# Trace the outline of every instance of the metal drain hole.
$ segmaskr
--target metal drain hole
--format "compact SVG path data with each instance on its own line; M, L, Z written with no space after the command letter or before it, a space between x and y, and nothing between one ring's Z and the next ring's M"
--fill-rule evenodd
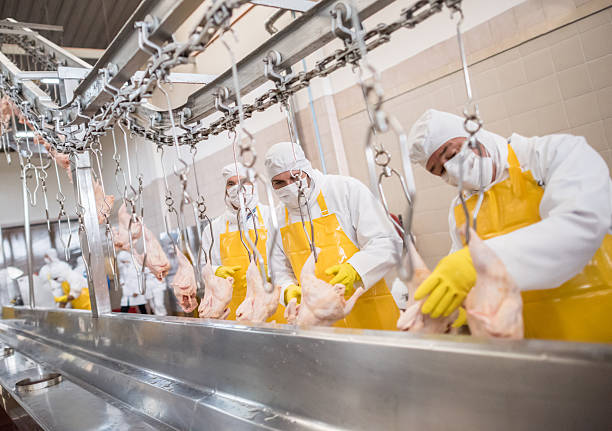
M45 374L35 379L27 378L17 382L15 385L16 392L30 392L38 390L59 384L63 379L61 373L51 373L49 374Z

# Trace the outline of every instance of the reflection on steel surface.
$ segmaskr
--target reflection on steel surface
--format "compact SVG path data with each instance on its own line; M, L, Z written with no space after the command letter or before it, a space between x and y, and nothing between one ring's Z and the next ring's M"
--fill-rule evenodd
M106 315L93 320L90 314L72 311L30 310L16 307L3 309L12 320L0 320L0 342L15 347L18 359L21 353L91 387L108 398L119 400L141 414L177 429L235 429L439 429L441 423L452 423L455 429L612 429L609 401L612 396L612 346L581 343L544 342L539 340L492 341L456 336L419 336L396 332L347 330L332 328L300 329L292 326L268 324L251 325L199 319L137 315ZM0 359L0 381L5 387L7 370L14 357ZM31 373L19 379L40 375L33 364ZM68 381L41 392L61 389Z

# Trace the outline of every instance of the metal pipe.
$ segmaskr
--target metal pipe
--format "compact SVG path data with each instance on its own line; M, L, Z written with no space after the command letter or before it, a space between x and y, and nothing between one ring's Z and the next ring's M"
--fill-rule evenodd
M24 230L26 246L26 254L27 272L29 288L29 307L34 310L35 307L33 272L32 247L30 224L29 204L26 180L27 171L22 169L22 190L24 214Z
M318 147L321 163L321 169L323 174L327 174L327 170L326 165L325 158L322 146L319 127L314 107L313 97L311 87L307 85L307 91L310 109L313 121L313 126L315 135L315 139ZM304 71L308 71L307 70L305 59L302 59L302 63Z

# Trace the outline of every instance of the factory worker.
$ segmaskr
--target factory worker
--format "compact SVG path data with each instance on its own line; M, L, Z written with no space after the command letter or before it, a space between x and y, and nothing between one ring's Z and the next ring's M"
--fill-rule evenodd
M362 286L367 290L358 300L351 313L335 325L341 327L379 329L395 329L399 311L383 277L397 262L402 242L385 215L381 205L367 187L354 178L334 175L325 175L311 166L300 146L289 142L282 142L272 146L266 154L264 162L273 187L283 205L279 214L280 233L282 240L277 242L272 250L271 257L275 280L282 288L281 299L287 304L292 298L301 299L301 290L299 283L301 270L311 251L305 231L310 232L308 213L309 208L314 229L314 244L320 249L315 269L317 277L333 284L345 284L347 297L351 295L355 287ZM302 199L298 202L299 178L306 201ZM300 205L306 224L305 229L301 222Z
M221 170L225 185L224 199L226 208L223 214L213 220L212 227L214 242L211 255L211 262L216 275L225 278L230 276L234 279L232 300L229 305L231 311L227 319L234 320L236 308L242 303L246 295L246 271L249 265L249 259L247 250L244 245L251 247L246 239L241 240L237 222L237 216L240 205L238 192L239 188L239 179L244 188L244 193L248 233L254 244L256 239L254 224L257 228L257 248L267 265L267 247L269 207L260 203L258 198L257 187L247 179L247 170L241 163L230 163ZM284 317L284 307L279 305L278 311L268 320L286 324ZM202 243L205 251L209 251L211 239L209 228L204 228Z
M164 315L162 316L168 315L165 304L165 298L167 287L166 280L159 280L152 274L148 268L145 269L146 277L146 288L145 297L154 315Z
M116 254L119 273L120 284L122 289L121 307L121 311L126 314L131 306L136 306L141 314L148 314L145 305L146 301L145 296L139 293L138 273L133 263L132 256L129 252L123 250Z
M50 263L49 273L51 288L56 301L61 308L67 307L75 309L82 309L91 310L88 286L87 281L83 276L73 270L65 262L58 261Z
M43 258L45 263L40 269L38 274L41 279L41 283L46 283L48 286L48 282L50 279L49 275L50 265L54 262L60 262L56 248L50 248L45 251ZM70 266L64 262L66 266Z
M564 134L530 138L514 134L508 139L481 129L476 135L483 157L482 175L486 189L484 201L477 217L477 233L498 256L522 292L525 337L583 341L612 341L612 187L606 162L587 144L584 138ZM466 222L457 197L450 207L449 221L453 247L451 254L441 260L434 271L417 290L415 299L426 299L421 310L433 317L448 315L459 306L475 283L476 275L468 250L463 244L456 230ZM413 126L409 138L411 159L452 185L457 185L459 176L458 153L468 134L464 130L464 118L429 109ZM477 150L465 148L467 157L463 164L463 181L470 213L474 208L480 181L480 157Z

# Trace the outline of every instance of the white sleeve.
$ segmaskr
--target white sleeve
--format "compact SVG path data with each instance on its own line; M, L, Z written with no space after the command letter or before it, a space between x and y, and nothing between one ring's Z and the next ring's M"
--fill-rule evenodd
M610 226L612 210L609 172L606 163L586 142L584 138L566 135L552 137L540 143L537 152L539 159L535 164L535 172L539 168L544 184L544 192L540 205L541 221L513 232L485 241L501 259L521 290L545 289L557 287L578 273L588 262L599 247Z
M347 204L349 211L352 225L355 230L359 252L355 253L348 261L360 275L365 288L367 289L383 278L390 269L397 264L401 247L401 239L388 219L382 206L369 189L356 179L349 185L347 196L348 200Z

